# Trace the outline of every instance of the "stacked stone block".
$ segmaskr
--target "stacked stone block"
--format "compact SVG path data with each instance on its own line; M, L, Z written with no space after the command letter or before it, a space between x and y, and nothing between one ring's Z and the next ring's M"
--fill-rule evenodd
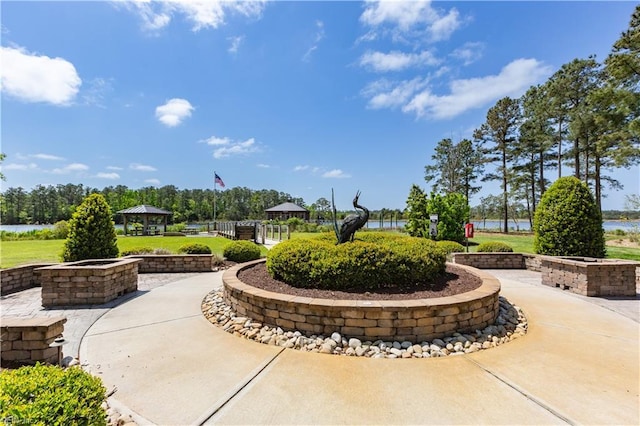
M542 273L542 283L549 286L562 288L586 296L636 296L636 271L638 267L637 262L616 260L587 258L579 258L540 256Z
M61 336L64 330L64 324L67 320L63 317L42 317L38 318L2 317L1 332L2 364L8 363L17 364L34 364L38 362L57 364L59 348L50 346L56 338Z
M522 253L452 253L453 262L459 265L465 265L480 269L525 269L525 259Z
M120 296L137 290L138 272L138 263L142 261L138 259L111 259L107 260L94 260L66 263L38 269L42 288L42 305L45 307L75 305L102 304L110 301Z
M38 264L32 264L8 269L0 270L0 293L2 296L31 288L40 286L38 275L34 270L43 267L53 265L50 263L40 263Z
M297 330L308 333L329 335L334 332L364 340L417 341L428 341L458 332L472 332L494 323L499 311L499 295L500 285L497 279L478 271L468 270L483 280L482 286L473 291L449 297L429 299L378 301L316 299L269 292L245 284L236 277L239 270L264 260L253 262L229 269L223 276L225 302L240 316L246 316L267 325L280 327L285 330Z
M142 261L138 264L138 273L174 273L197 272L211 272L213 269L213 256L208 254L196 255L184 254L186 255L134 255L128 256L125 258L138 259Z

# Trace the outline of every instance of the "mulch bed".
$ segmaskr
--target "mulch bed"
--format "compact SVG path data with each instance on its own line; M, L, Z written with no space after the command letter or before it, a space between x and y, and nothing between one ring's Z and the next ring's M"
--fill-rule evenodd
M272 292L314 298L355 300L391 300L424 299L450 296L474 290L481 286L483 280L461 268L451 265L447 265L445 274L432 282L417 284L409 288L405 288L391 285L387 287L373 291L345 291L314 289L294 287L286 283L272 278L266 269L265 263L260 263L243 270L237 275L240 281L252 286Z

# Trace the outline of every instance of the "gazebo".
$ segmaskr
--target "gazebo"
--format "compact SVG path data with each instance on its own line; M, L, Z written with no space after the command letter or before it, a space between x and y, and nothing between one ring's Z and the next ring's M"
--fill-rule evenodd
M310 212L306 209L295 204L290 202L287 202L265 210L268 220L285 220L293 217L297 217L306 221L309 221L310 216Z
M130 233L133 235L158 235L162 232L158 228L159 225L163 226L162 233L166 232L168 216L172 215L172 212L151 206L145 205L141 205L118 211L117 213L124 215L124 231L126 236ZM142 227L140 228L136 227L130 232L127 225L131 218L135 219L138 224L137 219L141 217L142 223ZM158 223L158 219L162 219L162 223Z

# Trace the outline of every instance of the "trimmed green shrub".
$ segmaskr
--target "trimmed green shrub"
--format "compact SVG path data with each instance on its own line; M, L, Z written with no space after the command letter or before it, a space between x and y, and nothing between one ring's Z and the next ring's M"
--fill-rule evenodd
M130 249L122 251L120 254L123 257L131 255L152 254L154 250L153 248L146 246L142 247L134 247Z
M223 253L224 256L227 260L240 263L247 262L253 260L259 259L261 255L259 246L250 241L234 241L225 247Z
M499 241L492 242L486 242L478 245L476 252L513 252L513 248L507 244Z
M110 208L101 194L91 194L78 206L69 223L69 234L65 242L62 257L63 261L67 262L91 259L114 258L118 256L117 238Z
M65 239L68 237L69 231L69 225L67 221L63 220L62 220L60 221L59 221L54 224L53 233L55 239Z
M316 238L284 241L272 248L267 255L267 270L275 278L297 287L344 290L355 289L376 289L391 285L408 286L419 283L430 282L445 270L446 254L435 243L426 239L379 233L366 233L360 233L354 242L336 245L334 236L328 233Z
M211 248L207 245L196 243L186 244L180 247L178 250L179 253L190 254L211 254L212 252Z
M182 237L186 236L186 234L181 232L176 232L173 231L169 232L165 232L164 231L163 236L178 236Z
M465 251L465 247L461 244L457 242L453 241L439 241L435 244L440 248L447 254L463 252Z
M59 367L38 364L13 370L3 370L0 374L0 416L5 422L13 424L62 425L106 425L106 413L101 404L106 400L106 391L100 379L85 372L80 367L72 367L65 370Z
M534 251L539 254L558 256L580 256L602 258L606 255L605 239L602 224L602 216L593 196L587 185L575 177L562 177L552 184L543 195L535 213L534 222Z

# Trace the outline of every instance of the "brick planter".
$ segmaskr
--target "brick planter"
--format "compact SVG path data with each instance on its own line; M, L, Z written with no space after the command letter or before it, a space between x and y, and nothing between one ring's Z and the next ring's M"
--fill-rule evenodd
M490 275L472 268L461 266L482 279L483 284L476 290L458 295L440 298L386 301L340 300L306 298L265 291L241 282L237 277L238 271L266 260L262 259L238 265L226 271L223 276L225 302L239 314L271 326L278 326L286 330L298 330L309 334L330 334L336 331L346 336L367 340L428 341L458 332L472 332L494 323L498 315L500 282Z
M138 264L141 259L115 259L89 260L61 264L38 269L42 291L42 305L46 307L72 305L101 304L108 302L124 294L137 290L138 270Z
M31 288L40 286L38 275L34 270L40 268L53 265L52 263L41 263L37 264L31 264L0 270L0 283L1 289L0 293L2 296Z
M608 259L600 259L580 257L562 257L540 256L542 277L542 283L549 286L562 288L586 296L636 296L636 274L637 262Z

